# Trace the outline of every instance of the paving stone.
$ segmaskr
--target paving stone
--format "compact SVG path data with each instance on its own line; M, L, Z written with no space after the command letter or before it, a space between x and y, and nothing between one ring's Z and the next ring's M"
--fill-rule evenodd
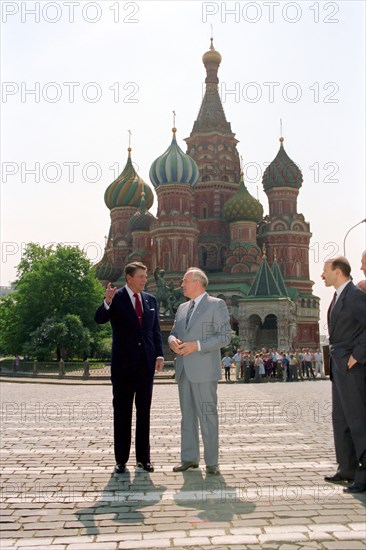
M117 547L117 543L109 542L99 543L93 542L92 545L93 550L115 550ZM85 543L83 544L71 544L67 546L67 550L90 550L91 544L89 543Z
M307 537L304 533L298 532L285 533L281 532L282 533L275 533L259 535L258 539L262 543L272 541L270 542L295 541L307 541Z
M179 546L183 545L187 547L198 547L210 543L210 541L208 537L199 537L194 536L190 537L183 537L173 538L173 546Z
M339 541L324 541L323 544L323 548L327 550L364 550L365 548L365 543L360 541L355 540L353 541L350 540L345 542Z
M253 535L226 535L224 536L213 537L212 539L212 543L215 544L229 544L227 545L236 544L250 544L257 543L258 541L257 537Z
M365 529L358 531L333 531L333 533L332 533L334 537L340 540L361 540L365 542L366 544L365 533Z
M131 550L137 548L156 548L161 549L170 547L170 539L158 539L153 541L152 540L146 541L123 541L118 544L118 549L124 549Z
M21 544L23 548L24 547L29 547L30 549L31 550L32 547L37 547L40 545L45 545L43 546L51 545L53 538L49 537L51 538L45 538L31 539L23 540L18 544Z
M309 528L308 526L300 525L288 525L286 526L270 526L264 527L264 529L265 533L269 534L276 533L284 533L299 532L303 532L307 533L309 532Z

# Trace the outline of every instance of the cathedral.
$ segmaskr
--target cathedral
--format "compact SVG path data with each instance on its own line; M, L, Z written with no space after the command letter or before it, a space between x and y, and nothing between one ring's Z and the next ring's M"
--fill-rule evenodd
M237 140L225 115L218 90L218 72L222 57L212 44L202 58L206 73L204 98L190 135L186 140L186 154L178 145L176 127L172 129L172 141L167 150L152 163L149 176L156 193L158 204L156 217L149 211L155 199L152 190L135 171L129 147L127 162L121 174L106 188L104 201L110 211L111 223L103 258L96 266L97 276L105 286L109 281L118 287L124 284L124 266L131 261L141 261L148 267L149 279L147 290L157 296L162 320L172 319L175 305L183 298L179 290L182 277L188 266L200 266L209 276L209 293L225 300L230 313L232 329L238 334L243 349L276 348L280 350L319 346L319 298L312 294L313 283L309 277L309 257L310 227L303 214L297 212L297 197L303 181L301 170L287 155L282 136L277 154L263 174L263 188L268 198L269 214L264 216L262 204L248 192L241 171Z

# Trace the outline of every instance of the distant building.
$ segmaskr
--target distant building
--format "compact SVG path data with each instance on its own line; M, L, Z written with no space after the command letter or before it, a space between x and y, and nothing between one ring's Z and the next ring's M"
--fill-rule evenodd
M172 142L165 152L152 163L149 176L159 199L156 218L149 211L154 199L151 189L136 172L132 164L130 147L125 168L106 190L104 200L111 213L111 224L103 258L96 266L98 278L105 283L124 284L123 269L125 264L133 260L143 261L148 267L150 273L160 269L165 281L172 287L179 287L182 275L189 266L199 266L207 272L210 280L209 292L225 300L231 314L232 327L239 334L242 345L247 349L267 347L286 349L297 347L319 347L319 298L312 294L313 283L309 277L309 258L310 226L302 214L297 212L297 199L303 180L301 171L286 153L282 136L278 154L264 172L263 185L269 204L269 214L263 217L263 206L248 192L241 172L237 140L225 115L218 91L218 71L222 56L214 49L212 39L210 49L202 56L206 71L206 91L190 136L186 138L187 154L178 146L174 127ZM156 281L151 275L148 287L151 292L156 292Z
M13 284L9 286L0 286L0 297L3 296L5 296L14 290Z

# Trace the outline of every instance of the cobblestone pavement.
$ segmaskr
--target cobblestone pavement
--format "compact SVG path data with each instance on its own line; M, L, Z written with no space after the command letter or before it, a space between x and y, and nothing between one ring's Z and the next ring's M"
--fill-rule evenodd
M174 474L171 467L179 461L180 435L180 417L176 384L155 385L152 419L152 457L156 472L149 474L135 468L132 455L126 473L118 476L112 473L114 464L112 446L111 387L104 385L30 384L11 381L2 383L2 549L27 549L80 550L92 548L105 550L145 548L206 549L365 549L365 494L356 496L343 494L341 485L325 484L323 475L336 472L331 427L330 382L318 380L293 383L219 384L220 414L220 476L206 476L203 461L199 470Z

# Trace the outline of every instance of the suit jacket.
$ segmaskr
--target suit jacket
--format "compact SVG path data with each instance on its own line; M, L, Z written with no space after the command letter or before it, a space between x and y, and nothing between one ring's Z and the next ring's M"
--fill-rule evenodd
M330 310L328 310L328 315L329 337L331 356L338 366L347 365L348 359L351 354L362 365L366 365L366 294L356 287L352 281L346 285L346 286L339 297L330 316Z
M103 302L97 310L95 316L95 320L99 325L111 321L113 339L112 344L111 372L112 378L125 377L132 370L137 358L141 356L141 345L144 349L149 373L153 378L155 368L155 361L158 356L163 356L163 352L157 304L155 297L145 292L141 292L143 312L143 321L141 327L132 303L125 286L117 291L108 311L105 307Z
M201 351L190 354L186 356L177 356L176 361L176 379L178 382L184 368L187 378L192 382L199 382L216 381L221 378L221 358L220 349L230 343L231 339L231 327L229 321L229 314L226 305L224 301L206 294L199 303L194 312L186 329L186 319L190 301L180 305L177 311L171 334L172 335L184 342L199 340L201 345Z

